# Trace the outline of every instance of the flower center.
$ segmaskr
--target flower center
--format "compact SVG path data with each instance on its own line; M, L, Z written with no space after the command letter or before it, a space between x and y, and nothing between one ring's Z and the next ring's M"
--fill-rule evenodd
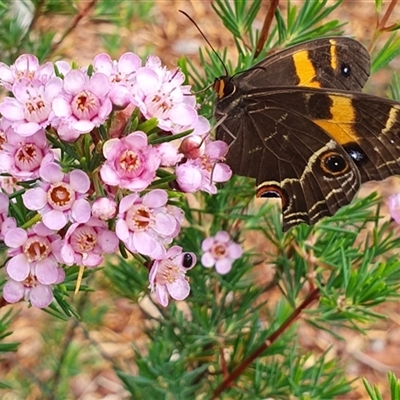
M82 254L89 253L94 250L97 244L97 234L93 227L86 226L79 226L74 232L71 236L71 245L75 252L82 253Z
M14 157L16 166L22 171L31 171L35 170L40 167L40 164L43 158L42 150L34 144L30 143L25 143L22 147L18 149Z
M139 154L132 150L125 150L121 155L119 161L119 168L124 174L136 176L140 174L143 170L143 164L141 158Z
M72 110L74 115L80 120L90 120L97 115L100 107L100 102L99 98L92 93L87 91L83 91L76 95L72 103Z
M172 99L165 94L159 91L158 93L153 96L149 96L145 99L145 103L147 107L147 112L153 117L163 119L167 118L167 115L173 104Z
M155 222L155 218L149 208L142 205L133 205L128 211L126 217L126 221L128 226L131 231L145 231L152 227Z
M18 179L14 177L7 177L5 176L0 178L1 187L8 193L11 193L16 190L19 190L21 187L17 185L18 181Z
M35 75L35 71L31 71L28 69L24 70L20 69L15 71L16 78L19 82L22 78L28 78L26 79L31 80L33 79Z
M46 237L40 237L35 235L27 239L27 240L23 246L23 252L29 262L37 262L42 260L48 257L50 252L50 243Z
M185 277L185 273L171 260L162 260L159 265L156 277L156 282L159 284L173 284L176 280L181 279Z
M40 123L46 120L50 113L51 109L50 105L47 101L43 99L41 95L32 95L29 100L25 104L25 110L24 115L26 120L30 122L35 122Z
M6 133L4 131L0 131L0 150L3 150L3 145L7 142Z
M214 257L214 258L218 259L226 257L227 251L227 249L225 245L220 243L218 243L214 245L212 249L212 253Z
M38 282L37 278L32 274L30 273L26 279L22 282L21 282L26 289L30 289L36 286Z
M203 169L209 172L211 172L215 164L215 162L211 162L210 157L207 155L203 155L201 158L201 165Z
M62 211L69 210L74 202L76 197L74 192L70 186L70 185L64 182L59 183L51 186L47 194L48 203L56 210Z

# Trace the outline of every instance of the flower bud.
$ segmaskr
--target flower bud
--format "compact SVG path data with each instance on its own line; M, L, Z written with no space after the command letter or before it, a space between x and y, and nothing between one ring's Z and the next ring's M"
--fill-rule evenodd
M106 197L100 197L95 200L92 206L92 216L100 219L105 221L111 219L116 215L117 211L117 205L115 201Z
M185 158L190 159L195 159L200 157L204 155L205 149L205 141L203 137L199 136L191 136L184 138L180 146L179 151L183 154Z

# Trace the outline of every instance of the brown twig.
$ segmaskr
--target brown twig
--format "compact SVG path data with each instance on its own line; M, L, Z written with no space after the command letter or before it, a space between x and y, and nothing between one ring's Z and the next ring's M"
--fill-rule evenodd
M260 345L256 350L236 367L229 376L226 377L213 393L213 399L215 399L239 377L259 356L286 331L287 328L294 322L304 309L311 305L314 301L318 299L320 294L318 287L309 293L308 295L303 301L277 330L270 335L265 342Z
M264 22L256 48L255 54L254 57L255 58L259 55L264 47L266 41L268 37L269 32L274 16L275 13L279 3L279 0L270 0L270 6L269 8L266 16Z
M379 19L378 21L378 26L377 28L382 31L386 30L386 24L396 5L398 1L399 0L392 0L387 9L383 17L379 23Z
M92 0L87 3L87 4L73 19L70 25L65 31L59 41L53 44L50 52L54 52L62 43L66 38L78 25L83 18L89 14L91 10L96 6L97 0Z
M379 16L377 13L377 17L376 28L370 43L368 47L368 51L371 52L374 48L377 41L377 40L384 31L386 31L390 30L393 26L393 25L386 27L386 25L398 1L399 0L391 0L391 1L384 15L380 21L379 20Z

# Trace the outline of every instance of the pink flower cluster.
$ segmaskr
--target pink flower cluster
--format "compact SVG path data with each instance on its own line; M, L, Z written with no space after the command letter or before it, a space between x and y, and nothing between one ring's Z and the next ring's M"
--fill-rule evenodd
M169 247L180 231L184 216L182 210L174 204L174 190L193 193L200 190L216 193L216 183L228 181L232 172L223 162L227 149L227 144L209 139L209 122L197 112L198 106L189 86L184 85L185 76L179 69L167 70L157 56L150 56L144 64L136 54L126 52L116 61L106 54L96 55L90 67L77 69L62 61L41 65L34 55L21 55L11 67L0 62L0 83L13 95L0 101L0 172L10 176L8 183L15 182L16 207L25 207L23 214L30 216L19 227L9 208L9 197L0 192L0 239L7 245L9 258L6 265L7 281L3 289L3 298L12 304L23 299L38 307L47 307L53 300L53 287L64 280L66 267L76 265L91 268L101 265L105 254L114 253L121 244L134 255L139 254L151 260L150 285L161 305L168 305L168 295L180 301L190 293L185 273L196 264L196 257L177 246ZM174 184L158 183L160 169L169 174ZM189 132L185 138L172 140L174 134ZM11 188L2 182L2 190L10 193Z

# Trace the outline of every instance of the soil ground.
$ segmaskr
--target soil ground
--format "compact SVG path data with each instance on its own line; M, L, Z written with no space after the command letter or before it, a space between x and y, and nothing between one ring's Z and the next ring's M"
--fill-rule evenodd
M84 400L101 399L123 399L125 394L122 386L107 362L96 362L96 349L89 350L90 344L96 341L103 354L127 363L132 355L131 342L143 347L146 343L142 330L146 322L138 306L124 299L110 296L106 290L101 290L101 283L99 290L89 296L93 308L92 318L96 320L96 311L102 316L101 328L91 329L87 336L78 328L71 331L77 352L83 352L85 359L82 363L82 368L77 375L68 379L76 399ZM166 1L155 1L155 6L146 22L133 20L133 30L122 28L119 33L125 46L120 53L133 48L140 55L150 48L151 53L159 55L166 65L173 67L182 54L197 60L198 47L206 45L190 22L177 11L182 8L195 19L207 37L216 48L228 45L230 57L236 57L232 38L215 15L209 1ZM387 380L386 375L389 370L400 376L400 302L386 304L376 309L387 317L372 327L363 335L348 331L340 331L346 341L337 341L324 332L317 332L305 324L301 324L300 337L302 346L321 353L330 347L329 356L333 358L341 358L345 365L348 378L364 376L373 384L377 384L388 400ZM59 346L55 339L43 337L41 333L51 318L39 310L29 309L23 304L15 306L21 311L13 326L14 332L8 340L22 342L18 352L10 355L0 367L0 377L16 374L30 378L30 371L43 356L43 348L50 346L57 355ZM103 51L99 34L114 32L113 26L105 21L84 18L77 27L58 49L58 55L82 65L90 63L94 56ZM342 21L349 21L345 28L346 34L353 36L368 46L376 23L374 0L362 1L346 1L335 11L334 16ZM398 180L392 179L378 185L369 183L362 193L377 189L382 192L384 198L400 189ZM392 79L390 69L371 77L369 90L381 92ZM354 392L340 398L348 400L368 399L360 379L354 383ZM44 26L66 26L69 17L52 17L51 20L44 18L39 22ZM397 6L389 23L400 22L400 6ZM261 25L268 5L266 0L257 22ZM40 392L32 390L28 399L40 399ZM396 69L400 64L400 60L394 60L391 66ZM9 395L5 399L19 399L18 395ZM40 378L45 378L48 371L44 370ZM384 1L383 6L384 11L389 3ZM88 1L80 1L82 8ZM103 305L107 311L101 315ZM301 6L302 1L292 2ZM63 342L62 335L58 343Z

